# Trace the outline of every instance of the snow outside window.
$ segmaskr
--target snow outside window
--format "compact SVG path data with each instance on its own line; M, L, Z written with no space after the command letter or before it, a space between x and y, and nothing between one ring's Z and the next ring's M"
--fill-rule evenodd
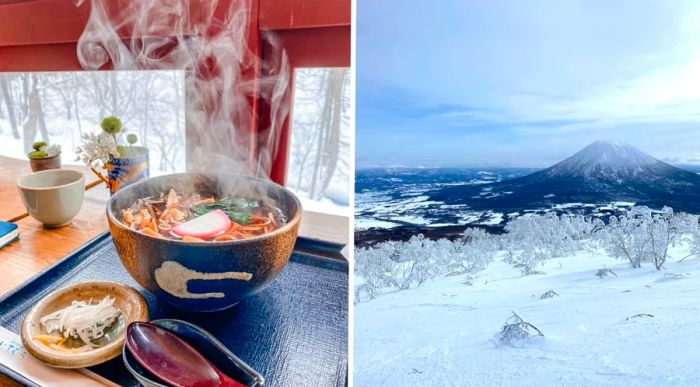
M44 141L62 146L62 164L78 164L74 150L82 142L81 136L86 133L99 133L101 118L113 115L121 119L126 132L135 133L139 138L138 144L149 148L150 168L151 176L185 171L185 130L184 73L180 71L114 71L92 72L81 71L77 72L52 72L0 73L0 155L24 160L34 141Z
M306 210L349 216L349 182L350 138L350 105L351 91L350 72L348 68L302 68L296 70L292 129L287 174L287 187L297 194Z

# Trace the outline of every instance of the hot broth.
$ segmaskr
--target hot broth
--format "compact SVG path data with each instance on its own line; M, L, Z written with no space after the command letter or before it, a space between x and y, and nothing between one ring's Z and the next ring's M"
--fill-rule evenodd
M222 241L228 241L244 239L259 236L270 232L282 226L286 221L284 215L277 207L260 199L252 198L204 196L197 193L187 194L180 194L171 189L168 193L139 199L130 207L122 211L122 221L130 228L155 237L171 239L178 239L191 242ZM209 235L210 233L183 235L187 233L175 231L197 228L214 227L214 236L198 237L192 235ZM196 223L191 221L205 216L219 223L213 224L202 219ZM227 218L224 223L219 222L221 217ZM219 230L215 227L224 227Z

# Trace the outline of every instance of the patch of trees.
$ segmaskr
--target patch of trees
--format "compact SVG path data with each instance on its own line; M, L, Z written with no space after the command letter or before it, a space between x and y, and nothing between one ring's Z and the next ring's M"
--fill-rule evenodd
M671 207L665 207L660 211L654 211L645 206L634 207L625 214L611 217L607 226L602 229L596 235L602 247L612 256L628 261L633 268L640 268L644 262L652 262L657 270L661 270L668 259L669 248L683 241L691 241L695 253L700 252L700 238L698 238L698 216L684 213L675 213Z
M360 301L375 298L381 289L403 290L420 286L430 279L464 274L470 278L486 268L498 256L526 275L542 273L537 269L550 258L569 256L583 250L602 251L612 257L628 261L633 268L638 268L648 262L660 271L669 258L669 249L682 242L688 242L692 255L700 255L700 230L698 216L684 213L676 213L668 206L659 211L642 206L634 207L625 214L611 217L607 225L599 219L579 215L529 214L512 220L505 227L506 233L501 235L489 234L480 229L467 229L462 238L452 241L445 239L434 241L418 235L406 242L396 241L385 242L368 248L355 249L355 266L357 278L356 300ZM608 269L601 269L596 275L603 277L616 274Z
M444 239L435 241L427 239L420 235L413 237L407 242L386 242L371 248L356 250L355 257L356 274L362 281L356 288L356 300L374 299L380 289L390 288L404 290L423 285L427 281L434 278L476 273L486 268L493 260L498 248L494 236L478 229L472 229L466 232L463 239L455 241Z

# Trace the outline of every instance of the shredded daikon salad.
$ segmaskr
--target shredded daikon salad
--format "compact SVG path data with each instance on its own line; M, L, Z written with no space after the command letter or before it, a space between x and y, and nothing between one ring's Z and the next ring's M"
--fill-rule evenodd
M117 322L122 313L114 305L114 298L106 295L99 303L93 304L91 298L88 302L82 301L72 301L70 306L49 314L41 318L40 322L47 334L34 336L34 338L50 348L62 351L86 351L104 345L104 340L99 340L105 336L107 329ZM70 348L62 345L69 339L81 339L83 346ZM60 335L56 337L53 333Z

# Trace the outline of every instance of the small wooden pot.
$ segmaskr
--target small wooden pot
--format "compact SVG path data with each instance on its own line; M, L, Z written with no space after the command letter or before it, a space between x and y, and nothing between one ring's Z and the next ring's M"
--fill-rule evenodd
M60 153L54 156L41 158L30 158L30 165L33 172L35 172L52 169L61 169L61 155Z

